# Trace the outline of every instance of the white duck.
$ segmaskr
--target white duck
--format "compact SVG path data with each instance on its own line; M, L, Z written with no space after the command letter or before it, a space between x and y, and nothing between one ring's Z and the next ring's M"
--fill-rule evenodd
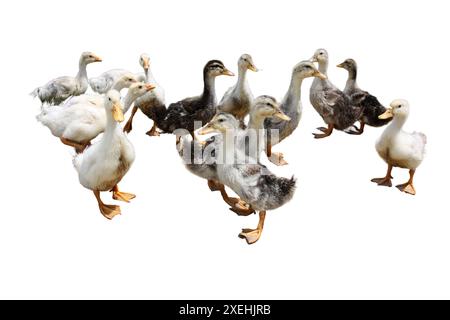
M126 76L133 78L140 82L145 82L146 80L145 74L139 73L140 74L135 74L127 70L123 69L113 69L103 73L97 77L91 78L89 79L89 83L93 91L98 93L103 94L107 92L112 89L115 89L120 92L121 91L113 87L119 78ZM144 55L141 55L139 62L145 69L145 65L149 66L148 65L148 60L145 60Z
M135 115L139 108L148 118L153 119L153 126L146 134L150 136L159 136L159 132L157 130L157 123L160 123L166 115L165 96L164 90L155 79L150 68L150 57L144 52L140 57L140 64L144 70L145 82L154 86L155 89L136 100L129 119L124 127L124 131L128 133L132 131L132 122Z
M107 118L104 111L104 103L108 100L108 96L100 96L92 101L83 101L79 103L64 107L54 106L42 109L41 114L36 117L42 124L48 127L53 135L60 138L61 142L75 148L77 152L81 152L89 145L91 140L104 131L107 124ZM124 108L122 112L126 113L136 98L141 96L153 88L150 84L136 83L130 87L124 100Z
M230 113L242 122L249 113L253 100L253 95L252 93L246 77L248 69L257 73L258 70L254 64L252 57L248 54L242 54L238 61L238 77L237 82L234 86L229 88L224 95L218 106L219 111Z
M93 94L83 94L72 98L64 102L61 106L64 107L68 107L76 104L83 103L93 103L98 105L103 108L104 95L95 93ZM115 90L119 92L123 89L129 88L133 83L139 82L137 77L132 74L127 74L120 77L117 77L111 87L111 90Z
M409 169L410 178L406 183L398 185L399 190L414 195L416 192L413 183L414 174L417 168L421 163L425 154L425 147L427 140L425 134L418 132L409 133L402 129L409 115L409 103L405 100L400 99L392 101L390 109L378 117L381 119L387 119L393 117L392 121L386 128L376 144L376 149L379 155L388 165L388 169L385 177L372 179L371 181L383 186L392 186L391 178L392 180L391 172L393 167L397 167Z
M79 181L84 187L93 191L98 203L100 211L107 219L111 219L116 215L121 213L120 207L115 205L108 205L103 203L100 197L100 192L109 191L113 191L113 199L128 202L136 196L133 194L120 192L117 185L125 175L131 166L135 158L134 148L130 141L126 137L118 123L124 120L120 99L120 95L116 90L112 90L107 93L104 105L104 111L106 115L107 122L105 132L101 140L89 147L82 153L75 156L73 160L73 164L79 175Z
M42 104L47 103L50 105L55 105L59 104L68 98L73 96L77 96L85 93L88 87L88 80L86 66L91 63L103 61L99 57L91 52L82 52L79 62L79 69L78 74L74 77L64 76L52 80L43 86L37 88L30 94L34 97L38 97Z

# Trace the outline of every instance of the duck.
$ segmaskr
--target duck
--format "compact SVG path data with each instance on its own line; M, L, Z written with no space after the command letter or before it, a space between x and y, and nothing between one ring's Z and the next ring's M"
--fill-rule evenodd
M63 107L68 107L76 104L83 103L93 103L98 105L103 108L103 104L104 94L92 93L88 93L90 94L85 93L85 94L80 95L67 100L60 105ZM119 92L124 89L128 89L132 84L137 83L139 78L132 74L126 74L116 78L111 86L111 90L115 90Z
M227 69L221 60L211 60L206 63L203 69L204 88L202 94L198 96L184 99L175 103L172 103L167 109L165 117L157 125L164 133L172 133L178 129L183 129L189 132L195 140L197 138L194 133L194 131L211 120L216 113L217 109L217 105L215 89L215 77L223 75L230 76L234 76L234 73ZM197 123L200 123L200 127L196 127Z
M51 133L60 139L63 144L74 147L77 153L81 153L84 149L90 145L90 142L106 129L107 122L107 118L104 111L104 105L109 95L105 96L101 96L91 101L82 101L79 103L64 107L58 106L51 106L42 109L40 114L37 116L37 120L50 129ZM126 113L134 101L134 100L153 89L152 84L136 83L130 87L124 100L122 113ZM117 92L115 89L110 91Z
M106 114L106 125L104 134L100 140L86 149L81 153L77 154L73 159L73 164L78 174L79 181L82 186L92 191L97 201L100 212L106 218L110 220L122 212L120 206L104 204L99 193L111 191L113 199L126 202L130 202L135 196L134 194L123 192L119 190L118 184L124 177L135 160L135 153L133 145L127 138L119 124L124 120L123 107L121 104L119 91L111 90L106 95L104 102L104 111Z
M401 191L413 195L417 194L413 182L414 175L416 170L422 162L425 156L427 139L426 134L419 132L407 132L402 129L408 118L410 111L409 101L402 99L398 99L391 102L390 107L384 113L379 116L380 120L392 118L391 122L386 128L376 143L375 147L378 154L388 165L386 176L382 178L375 178L370 181L376 183L380 186L385 186L392 187L391 179L393 178L391 174L393 167L409 169L409 180L405 183L395 186Z
M88 80L86 67L89 64L103 61L100 57L91 52L83 52L80 57L79 62L79 71L75 77L65 76L54 79L42 86L35 89L31 94L34 97L38 97L43 105L46 103L50 105L58 105L70 97L84 94L88 88Z
M315 77L321 79L327 79L326 75L319 71L311 61L301 61L295 65L292 71L290 84L286 93L281 103L281 109L290 119L288 122L283 119L272 117L265 120L264 126L266 130L267 139L266 154L269 160L277 166L287 165L287 161L286 161L282 152L273 152L272 147L287 138L295 131L298 126L302 116L303 110L301 99L301 87L304 79L310 77Z
M252 162L248 163L242 160L245 156L245 149L235 148L234 138L240 134L239 122L233 115L226 113L217 113L210 122L199 131L200 135L216 132L220 133L224 143L223 147L218 149L218 159L225 160L217 163L217 174L220 182L232 189L241 199L250 205L253 209L259 213L259 221L256 229L245 228L239 233L239 237L245 240L249 245L255 243L260 239L263 229L267 211L276 209L282 206L292 199L296 186L296 180L294 177L290 178L279 177L270 172L268 168L260 163L256 162Z
M222 147L222 140L220 135L216 135L206 140L204 144L186 137L180 137L177 144L177 148L185 166L191 173L207 180L210 191L219 191L224 201L232 208L229 209L240 215L248 215L255 212L245 202L238 198L229 197L223 184L219 182L217 175L217 165L215 157L218 153L217 149ZM284 114L275 98L265 95L263 95L256 98L254 104L251 109L249 125L237 142L239 148L245 149L245 153L249 160L259 162L259 155L265 146L264 135L264 120L270 117L277 117L289 122L289 117ZM247 144L246 138L251 142Z
M132 129L132 121L137 111L140 110L149 118L153 120L153 124L150 130L146 134L150 136L158 136L160 135L157 129L157 123L161 123L166 115L165 94L164 90L155 79L150 68L150 59L147 53L142 53L140 59L141 65L144 70L145 78L145 82L154 86L154 89L143 96L136 100L130 116L124 127L124 132L130 133Z
M253 95L247 80L247 69L257 73L258 69L254 64L252 56L248 54L242 54L238 61L238 76L237 83L226 91L217 108L219 111L231 113L239 120L243 122L245 117L249 114L253 99Z
M354 103L359 104L362 108L362 112L359 120L360 124L359 128L353 126L355 130L349 131L347 132L351 134L362 134L364 131L365 124L374 127L380 127L385 125L390 122L393 118L379 119L379 115L380 115L386 112L386 108L379 102L377 98L366 91L360 89L357 83L357 62L353 59L349 58L336 66L342 68L348 71L348 78L343 92L351 98Z
M97 77L89 78L89 84L93 91L100 94L104 94L110 90L114 89L114 83L120 78L126 76L136 79L136 82L146 82L145 74L141 73L135 74L133 72L123 69L113 69L103 73ZM139 59L139 62L142 67L149 61L144 59L149 57L145 54L142 54ZM120 92L120 90L116 90Z
M345 130L351 127L361 116L362 112L362 108L360 105L353 103L349 96L340 90L328 79L321 79L315 78L310 89L310 101L315 110L317 111L327 125L327 128L323 127L316 128L324 133L313 133L315 139L319 139L327 137L331 135L334 129L341 130ZM319 66L319 71L325 75L327 75L328 63L329 60L328 53L325 49L318 49L316 51L311 59L312 62L318 62Z

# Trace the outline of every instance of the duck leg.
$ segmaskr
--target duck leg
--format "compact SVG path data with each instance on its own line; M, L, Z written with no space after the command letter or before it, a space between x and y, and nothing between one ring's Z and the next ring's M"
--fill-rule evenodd
M134 106L132 110L131 114L128 120L123 129L123 132L128 133L130 133L132 130L132 125L133 119L135 115L138 110L138 107Z
M133 199L137 196L136 195L119 191L119 189L117 185L112 188L114 189L110 190L113 192L113 199L126 202L128 203Z
M259 221L258 225L256 229L242 229L242 231L239 235L240 239L245 239L248 245L253 244L259 240L261 236L263 230L266 213L266 211L260 211L259 214Z
M100 211L104 217L110 220L112 219L117 215L121 214L121 211L120 206L112 205L107 205L103 203L100 197L100 192L98 191L93 191L98 203Z
M413 195L417 194L413 185L413 179L415 172L414 168L409 171L410 177L408 181L408 182L396 186L400 191Z
M230 210L241 216L247 216L255 212L254 211L254 210L244 201L238 198L229 197L227 193L226 192L224 185L220 183L213 180L208 180L208 187L209 187L211 191L220 191L222 197L224 201L225 202L231 207Z
M316 128L324 133L320 134L316 133L313 133L315 139L319 139L324 138L330 136L333 131L334 127L334 125L329 123L327 128L323 127Z
M90 144L89 142L85 144L80 143L61 137L60 139L63 144L70 146L75 148L76 153L82 153Z
M391 187L392 185L391 179L393 178L391 174L393 166L389 164L388 167L388 169L385 177L381 178L374 178L370 180L375 183L376 183L380 186L384 186Z
M157 127L155 122L154 121L152 128L147 132L146 133L147 135L152 136L160 136L160 134L157 130Z
M351 128L355 130L347 131L346 132L346 133L354 135L361 135L364 131L365 124L361 119L360 122L360 126L358 129L354 124Z
M272 152L272 146L270 142L268 140L266 148L266 154L269 160L269 161L278 166L283 166L288 164L284 157L283 153L279 152Z

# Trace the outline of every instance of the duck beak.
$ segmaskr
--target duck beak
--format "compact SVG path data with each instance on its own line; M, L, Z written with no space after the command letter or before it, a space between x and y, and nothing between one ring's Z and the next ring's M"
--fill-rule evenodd
M388 108L384 113L378 116L379 119L388 119L393 117L393 113L391 108Z
M95 62L102 62L102 58L101 58L98 56L94 56L95 60Z
M336 66L339 68L344 68L344 63L341 63Z
M328 77L319 71L316 71L314 74L315 77L317 77L322 80L326 80L327 78Z
M149 68L149 60L147 59L145 59L143 65L144 70L147 71Z
M198 131L199 136L200 135L204 135L209 134L215 132L215 128L214 130L213 125L212 123L208 123L207 125Z
M222 75L233 76L234 76L234 73L229 70L225 68L222 73Z
M145 87L147 91L148 92L156 88L156 86L151 84L145 84Z
M281 110L279 111L273 115L273 116L285 121L289 121L292 119L284 113Z
M247 68L250 70L254 72L258 72L260 70L253 64L252 64Z
M119 123L124 121L124 117L121 104L119 103L115 103L113 106L112 110L112 114L115 121L119 122Z

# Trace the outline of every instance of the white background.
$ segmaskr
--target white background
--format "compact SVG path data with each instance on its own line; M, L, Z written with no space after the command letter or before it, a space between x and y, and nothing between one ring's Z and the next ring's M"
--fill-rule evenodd
M448 105L448 32L450 25L445 1L429 1L418 4L411 1L375 1L372 5L358 1L220 1L70 1L43 1L2 2L0 25L2 32L1 67L2 117L0 243L0 298L293 298L450 298L450 237L448 129L449 110ZM242 227L256 227L257 217L238 217L228 210L218 194L210 192L205 182L185 170L176 153L173 136L149 137L144 134L152 124L139 112L130 138L137 150L136 162L120 185L123 190L136 193L138 197L129 204L122 203L122 215L109 222L100 214L93 194L80 185L71 162L73 151L62 144L34 119L41 104L27 95L36 87L57 76L76 74L79 54L87 49L101 56L105 62L88 66L89 77L116 67L139 71L138 55L148 51L155 77L165 89L168 104L202 91L202 68L208 59L220 59L234 72L239 54L250 53L262 72L248 74L254 95L267 94L282 98L288 87L292 67L299 61L309 58L319 46L328 49L330 57L329 78L343 88L347 74L334 66L350 56L359 63L359 85L374 94L386 105L396 98L409 99L412 113L405 129L425 132L429 140L427 157L416 173L416 197L403 194L395 188L377 187L369 179L385 175L386 166L376 153L373 145L383 129L369 127L361 137L337 132L324 140L314 140L311 134L323 122L308 102L309 79L302 84L304 112L299 128L274 150L284 152L290 166L279 168L269 164L271 170L282 176L296 175L299 186L292 202L269 214L261 240L251 247L237 237ZM222 76L216 80L218 98L237 79ZM408 175L406 170L394 169L395 184L406 182ZM106 203L113 203L109 194L102 194Z

